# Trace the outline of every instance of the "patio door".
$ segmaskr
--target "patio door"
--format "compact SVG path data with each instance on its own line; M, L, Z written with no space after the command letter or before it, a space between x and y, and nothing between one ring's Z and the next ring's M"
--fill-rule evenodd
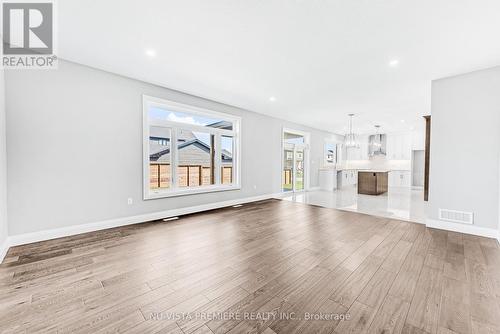
M297 192L304 191L307 187L307 149L306 138L304 135L293 133L285 132L283 138L283 153L282 187L282 192Z
M305 175L304 176L305 171L304 164L305 149L304 147L300 147L296 145L294 151L294 191L303 191L304 189Z

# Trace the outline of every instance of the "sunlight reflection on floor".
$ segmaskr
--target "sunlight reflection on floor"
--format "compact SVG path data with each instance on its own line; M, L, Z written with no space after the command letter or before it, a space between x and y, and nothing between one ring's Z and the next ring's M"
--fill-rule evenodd
M325 191L314 191L298 193L294 194L292 193L284 195L283 199L292 201L357 212L379 216L387 217L409 221L425 223L425 214L423 196L423 191L406 188L390 188L388 192L384 194L376 196L366 195L359 195L355 186L349 186L333 192Z

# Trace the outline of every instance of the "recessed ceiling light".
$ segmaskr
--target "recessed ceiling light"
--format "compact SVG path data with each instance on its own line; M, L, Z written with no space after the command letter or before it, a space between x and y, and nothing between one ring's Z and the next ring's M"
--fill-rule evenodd
M156 55L156 51L152 49L147 49L145 52L146 55L150 57L155 57Z
M269 101L274 102L276 101L276 97L272 96L270 98L269 96Z
M398 59L394 59L389 62L389 66L393 67L397 67L399 65L399 61Z
M405 120L403 119L402 118L401 123L405 123Z

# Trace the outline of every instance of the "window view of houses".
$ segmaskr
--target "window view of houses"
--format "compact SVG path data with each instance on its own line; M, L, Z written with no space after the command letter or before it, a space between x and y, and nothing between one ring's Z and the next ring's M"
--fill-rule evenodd
M233 168L234 138L230 135L220 134L220 157L216 157L215 147L217 140L217 135L208 131L196 131L179 127L174 128L158 124L149 126L149 183L150 189L169 189L172 185L172 155L171 148L172 134L174 130L177 143L176 160L177 188L196 187L214 185L216 181L216 166L220 165L220 184L229 185L233 183ZM151 113L154 118L192 125L226 130L232 130L232 123L208 118L155 109Z

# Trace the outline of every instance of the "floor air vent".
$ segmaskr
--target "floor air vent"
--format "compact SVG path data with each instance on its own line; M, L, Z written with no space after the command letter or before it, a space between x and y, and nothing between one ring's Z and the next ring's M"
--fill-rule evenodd
M171 217L163 219L164 222L172 221L177 220L180 218L177 216L174 217Z
M465 212L452 210L444 209L439 209L439 218L440 220L453 222L465 224L473 224L473 213L471 212Z

